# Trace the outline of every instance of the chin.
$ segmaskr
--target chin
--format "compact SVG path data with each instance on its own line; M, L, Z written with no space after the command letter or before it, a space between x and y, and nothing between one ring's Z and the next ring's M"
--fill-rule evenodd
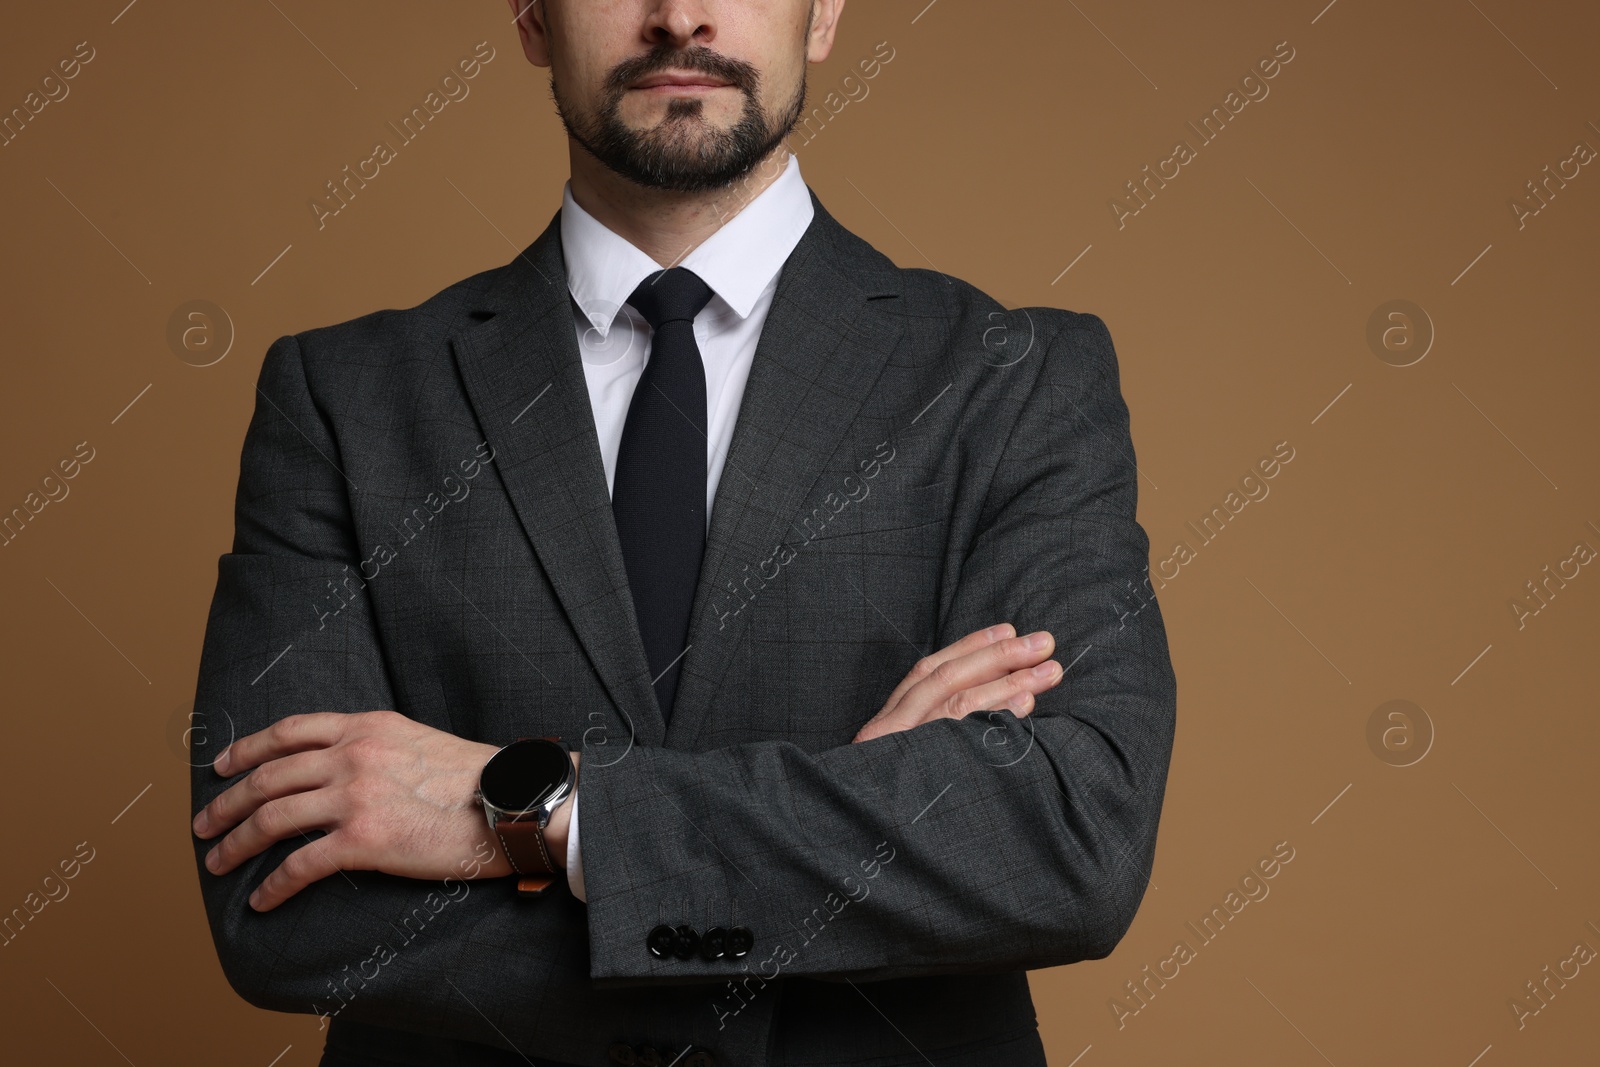
M706 152L715 150L726 140L729 130L716 128L700 120L675 118L666 120L640 133L640 143L652 146L659 151L666 151L685 158L703 156Z

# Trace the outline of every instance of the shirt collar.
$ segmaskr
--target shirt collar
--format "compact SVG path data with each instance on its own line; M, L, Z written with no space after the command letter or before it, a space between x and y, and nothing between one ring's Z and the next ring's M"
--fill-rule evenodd
M798 158L791 153L781 175L678 264L696 272L731 313L742 319L748 316L765 290L771 285L815 215L809 192L800 174ZM588 323L604 338L622 305L644 279L661 268L647 254L599 222L573 200L569 181L564 189L560 228L569 289Z

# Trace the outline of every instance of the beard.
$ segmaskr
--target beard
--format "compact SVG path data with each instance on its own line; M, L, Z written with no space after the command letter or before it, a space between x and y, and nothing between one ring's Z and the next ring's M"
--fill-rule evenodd
M749 173L788 136L804 112L806 89L804 77L786 107L770 116L759 105L760 72L751 64L719 54L703 46L682 51L665 42L644 55L620 63L608 74L600 99L592 114L586 114L563 98L552 67L551 90L559 115L568 135L617 175L646 188L692 193L725 188ZM664 116L654 128L638 132L624 123L619 112L629 83L662 71L693 71L725 81L743 93L744 105L740 118L730 129L716 129L705 119L703 99L671 99Z

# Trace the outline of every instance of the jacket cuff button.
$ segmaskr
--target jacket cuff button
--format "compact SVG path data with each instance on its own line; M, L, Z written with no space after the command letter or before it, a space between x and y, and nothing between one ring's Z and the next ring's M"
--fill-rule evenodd
M672 926L661 924L653 928L647 936L647 947L650 954L655 958L662 959L669 957L675 951L677 944L677 933Z
M700 936L692 926L685 924L675 927L675 942L673 953L679 960L687 960L696 954L700 947Z
M725 955L727 947L726 942L728 931L720 926L709 929L700 938L700 953L702 958L708 961L719 959Z

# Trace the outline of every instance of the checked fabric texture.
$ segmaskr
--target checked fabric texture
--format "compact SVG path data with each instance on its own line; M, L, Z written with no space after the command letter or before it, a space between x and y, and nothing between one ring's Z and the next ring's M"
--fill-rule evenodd
M1127 590L1145 581L1149 543L1136 519L1135 457L1110 334L1096 315L1038 307L1014 314L969 285L933 271L901 269L841 226L814 200L817 215L780 274L711 512L670 721L657 705L577 347L557 223L506 264L465 279L418 305L278 338L267 353L242 457L233 549L222 557L201 659L195 715L221 743L299 711L395 709L421 723L489 744L553 734L582 745L581 812L587 907L561 886L529 903L505 880L425 882L363 870L323 878L267 914L247 907L249 891L306 840L281 841L220 879L196 867L213 937L228 981L252 1004L279 1011L328 1014L330 1033L355 1057L371 1027L410 1035L415 1063L604 1062L613 1043L706 1049L719 1066L1043 1065L1025 971L1108 955L1128 929L1147 886L1174 736L1176 687L1159 606L1126 613ZM946 719L856 745L850 741L920 657L996 621L1053 632L1067 675L1022 721L1001 713ZM647 933L661 922L748 927L755 943L743 959L656 959ZM193 760L191 814L231 783L213 774L201 749Z

